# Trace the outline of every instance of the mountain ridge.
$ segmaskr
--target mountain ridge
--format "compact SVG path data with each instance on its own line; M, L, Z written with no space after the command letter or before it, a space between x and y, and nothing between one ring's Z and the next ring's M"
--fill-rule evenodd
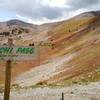
M59 23L60 22L66 21L73 18L74 17L70 18L66 20L66 19L62 21L53 22L49 23L46 23L38 25L30 23L17 19L13 19L1 22L0 23L17 23L17 22L26 24L39 26L47 24ZM89 15L100 16L100 11L90 11L82 13L81 13L73 17L83 16L88 14Z

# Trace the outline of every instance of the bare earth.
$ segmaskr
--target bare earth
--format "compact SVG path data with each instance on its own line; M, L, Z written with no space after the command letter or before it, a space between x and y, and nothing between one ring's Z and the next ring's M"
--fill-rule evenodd
M11 95L10 100L61 100L61 95L63 91L64 95L64 100L100 100L100 82L96 82L98 83L93 83L86 85L76 85L69 87L62 87L56 88L58 87L51 87L53 88L48 87L40 88L42 87L36 88L32 88L34 89L30 88L17 90L14 91L14 89L11 93ZM0 100L3 100L3 94L0 94Z

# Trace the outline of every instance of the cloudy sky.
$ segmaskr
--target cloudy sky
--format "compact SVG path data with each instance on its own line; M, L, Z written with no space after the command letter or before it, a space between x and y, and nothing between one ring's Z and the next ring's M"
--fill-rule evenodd
M18 19L31 23L36 24L40 24L48 22L52 22L62 20L67 19L78 14L83 13L81 12L100 10L100 0L0 0L0 21L4 21L12 19Z

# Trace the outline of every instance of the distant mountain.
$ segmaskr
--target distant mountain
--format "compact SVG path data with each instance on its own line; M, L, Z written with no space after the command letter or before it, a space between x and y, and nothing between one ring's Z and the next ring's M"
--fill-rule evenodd
M10 32L10 34L12 30L13 31L16 33L18 32L21 33L34 33L32 34L37 33L38 29L37 30L37 25L32 24L28 23L18 20L14 19L16 20L11 20L3 22L0 23L0 31L1 33L6 32ZM18 30L18 31L17 32L17 30ZM24 32L24 30L25 30L25 31Z
M8 26L17 25L17 26L28 27L26 26L30 27L34 24L30 24L19 20L14 19L16 20L12 20L5 22Z
M90 13L94 15L95 16L100 16L100 11L90 11L92 12L88 12L86 13Z

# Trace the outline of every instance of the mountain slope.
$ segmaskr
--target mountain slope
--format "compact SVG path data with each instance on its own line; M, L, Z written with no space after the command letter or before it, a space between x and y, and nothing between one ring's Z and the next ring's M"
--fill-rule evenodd
M57 25L53 26L49 32L47 32L48 36L48 39L45 41L41 41L44 42L50 43L50 45L43 46L40 46L40 59L39 57L40 62L40 66L38 66L32 69L16 78L15 84L16 83L17 83L21 86L28 86L38 84L50 84L59 83L75 78L74 80L76 80L78 78L80 79L81 77L88 78L84 75L88 75L91 77L98 76L96 77L91 81L98 79L96 80L100 80L100 78L96 78L98 77L100 77L100 70L98 70L100 67L100 23L100 16L99 12L91 12L87 13L87 12L83 14L75 17L69 20L65 21L62 22ZM89 73L93 73L92 75ZM84 14L85 16L85 17L83 16Z

